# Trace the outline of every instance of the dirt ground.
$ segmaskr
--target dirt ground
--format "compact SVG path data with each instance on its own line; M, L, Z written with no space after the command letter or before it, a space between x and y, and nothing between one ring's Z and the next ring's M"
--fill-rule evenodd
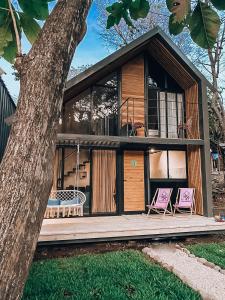
M149 246L149 244L156 243L154 244L163 243L178 243L181 245L187 245L201 243L225 242L225 233L220 235L212 235L192 237L182 238L174 238L170 240L166 239L154 241L147 240L129 241L100 243L80 244L71 244L60 246L62 245L54 246L38 246L35 253L34 257L34 261L46 259L67 257L85 254L98 253L103 253L111 251L116 251L120 250L121 251L128 249L132 249L141 250L145 247Z
M219 173L221 174L213 174L212 177L213 196L213 204L215 208L224 208L225 210L225 185L224 172Z

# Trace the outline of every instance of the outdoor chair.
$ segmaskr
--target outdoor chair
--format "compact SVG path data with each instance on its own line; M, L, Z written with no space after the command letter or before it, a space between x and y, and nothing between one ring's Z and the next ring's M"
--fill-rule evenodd
M48 202L44 218L59 218L60 216L64 217L77 216L83 216L83 206L86 200L86 198L85 194L80 191L76 190L58 190L51 193L51 197L48 201Z
M166 213L171 215L173 214L171 202L171 196L173 189L171 188L158 188L156 191L151 204L146 206L148 207L148 213L147 215L149 216L151 211L153 211L159 214L161 214L165 215ZM168 208L169 205L169 210Z
M190 211L191 215L194 213L192 212L196 213L195 198L195 189L193 188L179 188L178 191L176 199L176 203L172 206L174 206L174 215L176 211L177 211L181 213L186 213Z

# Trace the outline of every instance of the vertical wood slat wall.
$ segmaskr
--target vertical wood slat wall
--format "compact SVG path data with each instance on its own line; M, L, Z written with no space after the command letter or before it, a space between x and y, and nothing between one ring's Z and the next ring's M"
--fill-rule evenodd
M122 67L122 79L121 94L122 98L121 102L123 103L129 97L128 105L124 104L121 109L121 126L127 124L127 121L132 123L139 122L144 123L145 119L144 114L144 73L144 56L140 56L130 61ZM144 136L144 130L141 135ZM126 116L128 112L128 117ZM134 114L134 119L133 117Z
M195 139L199 139L200 138L199 121L199 115L198 96L198 87L197 83L185 90L186 108L186 122L189 121L191 122L190 130L187 131L187 138Z
M202 185L201 162L201 152L199 146L193 146L191 145L187 147L188 169L188 179L189 187L194 187L196 192L195 196L196 204L196 210L197 214L203 215L203 202ZM199 120L198 91L198 87L197 83L185 90L186 108L186 123L190 118L191 120L190 132L187 132L187 138L196 139L200 138Z
M202 184L201 163L201 158L200 147L198 146L189 145L187 149L188 165L188 181L189 187L194 187L195 189L195 197L196 209L196 213L200 215L203 215L203 203Z
M144 181L144 151L124 151L124 212L133 211L145 211L145 204Z

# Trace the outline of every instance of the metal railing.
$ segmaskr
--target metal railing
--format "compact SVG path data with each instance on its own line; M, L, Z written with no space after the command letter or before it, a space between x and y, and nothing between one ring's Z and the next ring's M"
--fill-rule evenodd
M90 120L85 120L81 127L81 122L74 123L71 133L77 128L77 134L87 126L88 130L84 130L83 134L110 136L141 136L150 137L173 138L188 138L192 139L197 138L198 134L199 123L197 109L197 103L188 103L185 109L183 94L160 92L155 97L147 99L135 97L129 97L123 100L119 107L116 102L112 105L110 103L100 106L94 111L93 116Z

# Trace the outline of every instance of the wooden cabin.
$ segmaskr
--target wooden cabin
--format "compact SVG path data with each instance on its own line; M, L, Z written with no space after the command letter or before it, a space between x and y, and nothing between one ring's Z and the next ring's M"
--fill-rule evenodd
M173 42L158 27L149 32L114 53L67 82L59 128L54 169L53 189L63 190L77 188L85 193L87 199L84 206L84 216L103 215L140 214L146 211L146 206L151 200L157 188L162 187L173 187L172 201L174 202L179 187L194 187L196 191L197 214L207 216L212 214L211 180L208 114L206 93L207 81L203 76L181 52ZM77 155L78 144L80 149L79 161Z

